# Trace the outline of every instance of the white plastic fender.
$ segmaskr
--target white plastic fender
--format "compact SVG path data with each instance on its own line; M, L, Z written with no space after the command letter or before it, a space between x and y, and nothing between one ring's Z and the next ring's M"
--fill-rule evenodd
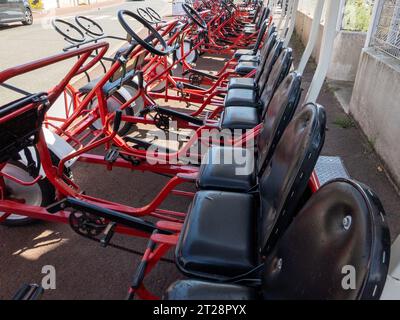
M60 159L61 159L76 151L72 146L59 136L53 132L46 128L42 128L48 148L52 152ZM38 163L36 156L37 156L34 147L28 147L36 164ZM19 154L21 158L21 162L27 165L27 160L23 149ZM78 158L74 158L67 161L65 164L66 167L71 167ZM41 166L39 174L45 177L45 173L42 166Z

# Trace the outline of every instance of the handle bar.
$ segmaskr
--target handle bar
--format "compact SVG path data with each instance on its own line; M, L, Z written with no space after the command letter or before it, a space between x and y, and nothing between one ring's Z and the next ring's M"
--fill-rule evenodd
M51 104L55 101L73 77L86 71L93 67L104 55L109 48L109 44L105 42L101 42L92 45L67 52L55 55L10 68L0 72L0 84L12 78L62 61L78 56L78 60L63 79L53 88L49 94L49 100ZM92 53L97 50L100 50L95 58L85 64L85 63Z

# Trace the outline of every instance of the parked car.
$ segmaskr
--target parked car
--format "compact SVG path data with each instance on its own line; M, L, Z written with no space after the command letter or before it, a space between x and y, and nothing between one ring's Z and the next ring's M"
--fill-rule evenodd
M21 22L25 25L31 25L33 22L32 10L31 9L28 0L0 0L0 23Z

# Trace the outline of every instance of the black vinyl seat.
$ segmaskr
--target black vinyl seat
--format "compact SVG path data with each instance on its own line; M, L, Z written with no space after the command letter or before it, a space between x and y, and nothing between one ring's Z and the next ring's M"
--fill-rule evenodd
M226 107L221 115L220 122L219 124L221 129L251 129L258 125L264 119L270 105L273 105L270 116L274 116L278 110L279 106L283 106L290 102L294 103L294 99L299 99L301 94L301 76L295 72L291 72L280 84L278 88L273 92L273 85L268 85L268 95L265 96L265 104L259 109L251 107L238 107L234 106L230 107ZM276 79L271 77L269 81L275 83L274 79ZM287 72L283 70L282 75ZM276 82L280 82L280 79L278 78Z
M270 58L269 57L269 55L267 56L269 59L268 63L268 64L257 61L241 61L236 65L235 70L236 73L242 76L245 76L251 72L255 70L257 71L260 70L263 72L268 71L268 69L264 71L262 66L265 64L267 66L271 67L279 55L283 47L283 40L279 40L278 43L279 43L278 48L273 47L271 50L275 55ZM269 51L270 49L269 50L270 41L269 43L270 37L264 46L265 47L266 45ZM230 89L234 89L234 87L227 87Z
M300 300L310 299L317 300L376 300L380 298L388 273L390 254L390 234L384 215L384 210L379 199L369 187L351 180L339 179L328 182L323 186L309 199L271 251L266 257L262 271L259 275L262 284L258 287L225 283L216 283L191 279L177 281L170 286L164 295L164 299L179 300L209 300L213 299L224 300L262 299L271 300L295 299ZM342 287L345 266L353 266L356 277L355 290Z
M243 192L247 192L253 188L256 184L256 178L257 174L255 168L255 161L254 150L242 148L235 148L227 146L214 146L209 148L201 163L198 177L197 184L200 189L206 189L221 190ZM269 146L262 146L263 148L267 148Z
M260 113L258 108L250 107L226 107L223 112L220 119L219 125L221 129L232 129L230 130L239 129L244 130L248 129L252 129L260 123Z
M257 137L255 142L256 146L256 155L246 149L236 148L232 149L230 146L218 147L213 146L209 149L204 157L200 167L197 183L200 189L204 189L225 190L246 192L252 188L256 183L257 176L261 175L265 165L270 159L285 129L291 120L297 107L301 94L301 76L295 72L291 72L286 78L276 92L270 104L267 109L263 122L263 126L260 133ZM226 108L226 113L232 110L231 114L240 117L242 110L244 114L250 115L254 108L237 107ZM228 157L234 153L238 156L236 157ZM242 128L238 124L238 128Z
M264 21L269 19L268 18L270 13L270 11L269 7L264 7L258 20L256 23L253 23L245 24L242 30L243 33L247 35L249 35L255 33L261 26Z
M118 79L114 81L107 81L105 85L103 87L103 92L107 95L122 83L122 84L132 80L134 76L134 71L130 71L129 70L123 78L124 79ZM79 87L79 92L85 94L86 94L93 90L93 89L102 78L101 77L93 80L89 82L80 88Z
M191 274L211 274L211 276L224 275L230 277L247 272L257 265L257 256L255 250L256 242L255 229L256 211L254 198L252 194L215 191L202 191L196 193L190 208L190 213L186 220L184 229L181 234L182 243L177 246L177 257L180 267ZM225 218L225 224L230 221L225 228L221 226Z
M187 275L213 279L225 279L229 277L238 276L251 270L259 264L260 253L265 253L290 222L299 201L303 195L323 144L325 132L325 113L322 107L310 104L303 107L286 129L269 163L269 168L265 170L258 183L258 188L250 193L241 193L221 191L205 190L197 192L186 217L176 249L176 262L179 269Z
M233 56L235 59L239 59L243 56L252 56L252 57L256 56L261 45L263 39L268 28L268 22L267 20L263 22L263 23L254 46L251 46L251 49L242 49L236 50Z
M265 70L265 66L268 58L277 40L277 32L273 32L263 46L259 58L260 60L254 78L243 78L245 77L237 78L230 78L228 85L228 90L237 88L238 89L242 88L255 90L259 88L260 83L259 83L262 73L269 70ZM278 53L277 51L276 58L272 57L270 58L276 60L279 55L281 48L280 48ZM272 63L270 61L267 65L272 67ZM276 61L271 61L274 62Z
M274 24L271 26L267 35L267 40L264 44L261 50L259 52L258 49L254 53L254 48L252 53L245 53L246 48L241 50L243 51L235 52L234 57L237 57L239 63L244 62L254 62L260 64L264 64L267 57L273 45L273 44L268 43L268 41L273 34L276 33L276 28Z
M268 60L264 66L270 70L261 74L259 82L260 84L258 90L236 88L228 90L224 103L225 108L233 106L240 107L240 106L249 107L260 107L268 103L268 100L273 92L288 73L292 64L292 48L285 48L280 54L275 62L271 67L271 69L267 66Z

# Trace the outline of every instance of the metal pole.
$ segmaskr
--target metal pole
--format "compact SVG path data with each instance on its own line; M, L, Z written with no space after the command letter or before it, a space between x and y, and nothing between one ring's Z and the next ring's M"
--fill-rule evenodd
M289 29L284 42L284 46L287 47L290 41L295 27L297 14L299 2L299 0L294 0L292 8L292 12L291 16Z
M270 4L269 3L271 10L271 15L273 16L276 10L277 4L277 0L272 0Z
M288 7L287 5L287 10L284 22L284 24L283 28L281 32L281 38L285 38L286 37L287 29L289 24L289 20L291 19L293 12L292 13L293 4L294 0L289 0Z
M281 12L279 22L277 27L278 33L281 28L281 26L285 16L285 12L286 4L287 4L289 0L282 0L281 5Z
M345 13L346 5L346 1L348 0L340 0L340 8L339 15L337 23L337 29L338 31L342 30L343 24L343 20Z
M375 31L377 23L381 13L383 1L379 0L375 0L369 27L367 34L365 43L364 48L368 48L371 44L371 40Z
M308 42L304 51L298 67L298 72L302 75L311 55L316 43L319 33L320 27L320 23L324 6L325 0L318 0L317 4L316 5L313 17L313 20L308 41Z
M315 103L318 97L328 71L332 57L334 42L337 32L336 28L340 10L340 1L330 0L329 2L329 6L327 10L323 36L321 46L321 50L318 65L305 100L307 102L311 102Z

